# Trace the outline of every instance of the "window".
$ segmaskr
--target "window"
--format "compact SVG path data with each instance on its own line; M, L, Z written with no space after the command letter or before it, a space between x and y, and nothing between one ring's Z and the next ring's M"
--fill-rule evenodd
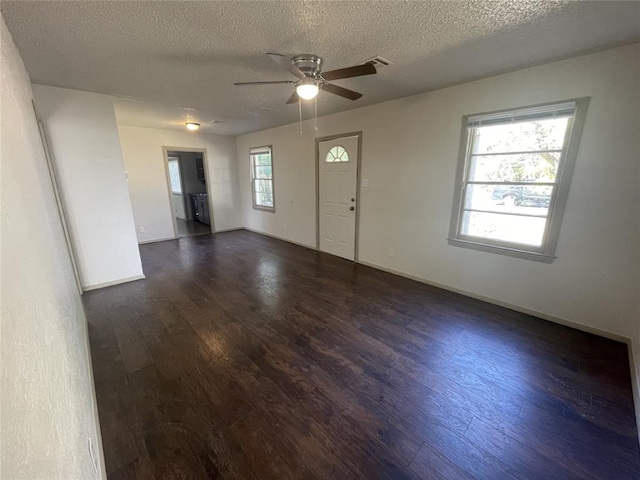
M171 189L173 194L181 195L182 193L181 180L180 175L179 158L175 157L168 157L168 166L170 179Z
M331 148L328 152L325 158L325 163L344 162L349 162L349 157L347 152L343 147L338 145Z
M572 101L486 114L464 116L461 149L449 242L450 244L537 260L549 263L553 260L562 217L588 102L587 98Z
M250 156L252 180L253 202L254 209L265 210L274 212L275 208L273 182L273 172L272 151L270 146L264 146L250 149Z

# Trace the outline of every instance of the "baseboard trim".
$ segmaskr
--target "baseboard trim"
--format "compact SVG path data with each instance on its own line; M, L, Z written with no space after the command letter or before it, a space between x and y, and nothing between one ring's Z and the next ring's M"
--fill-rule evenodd
M638 342L630 341L629 344L629 351L630 370L632 385L632 391L634 399L634 405L639 444L640 446L640 370L637 369L640 365L640 337Z
M636 421L638 432L638 439L640 444L640 372L636 367L640 362L640 358L636 361L636 356L640 357L640 341L635 343L630 338L603 330L534 310L498 300L444 284L427 280L423 278L360 260L355 263L409 279L489 303L555 323L623 343L627 345L628 352ZM315 246L308 245L246 227L243 228L248 231L294 244L306 248L317 251Z
M82 314L83 325L85 341L85 355L87 363L87 373L91 387L91 407L96 435L96 450L98 454L98 474L101 480L107 480L107 474L102 436L102 428L100 423L95 386L95 380L93 372L92 358L90 350L90 343L87 314L84 303L81 299L80 303Z
M636 361L636 356L640 357L640 347L640 343L635 343L629 338L609 332L534 310L533 310L453 287L448 285L430 281L408 274L383 267L363 261L358 261L356 263L432 286L473 298L545 320L616 341L627 344L633 397L639 445L640 445L640 372L637 367L640 363L640 358Z
M146 278L144 274L134 276L102 283L91 285L83 287L83 292L94 290L111 286L117 285L134 281Z
M146 244L155 243L173 240L178 240L185 237L177 237L171 236L173 237L167 237L142 241L138 241L138 245L142 245ZM215 230L212 234L241 230L246 229L243 227L233 227L231 228L227 228ZM263 233L261 232L254 232L257 233ZM206 235L207 233L203 234Z
M447 285L425 279L398 271L362 261L358 261L357 263L373 268L439 288L456 293L525 314L582 331L630 345L630 338L602 330L545 313L492 298Z
M154 239L150 240L140 241L139 240L138 245L142 245L147 244L161 242L171 240L176 240L180 238L178 237L166 237L164 238Z
M422 283L456 293L525 314L582 331L627 344L631 347L631 340L627 337L558 317L535 310L509 303L444 284L432 281L416 276L388 268L375 264L360 260L356 260L355 263L413 280ZM280 240L317 251L315 246L304 244L272 234L267 233L247 227L242 229L255 233Z
M243 227L242 229L258 234L262 235L290 243L295 245L314 250L318 250L314 246L298 242L276 235L257 230L247 227Z

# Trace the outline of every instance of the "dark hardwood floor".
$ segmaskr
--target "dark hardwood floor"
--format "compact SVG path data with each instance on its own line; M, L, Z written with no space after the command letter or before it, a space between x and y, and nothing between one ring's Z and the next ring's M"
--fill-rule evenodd
M176 218L176 220L178 231L178 236L180 237L197 235L206 234L211 234L211 230L210 226L193 220L187 220Z
M640 461L626 346L621 344L246 231L239 231L144 245L141 249L146 279L84 294L108 479L304 479L542 479L577 478L638 479Z

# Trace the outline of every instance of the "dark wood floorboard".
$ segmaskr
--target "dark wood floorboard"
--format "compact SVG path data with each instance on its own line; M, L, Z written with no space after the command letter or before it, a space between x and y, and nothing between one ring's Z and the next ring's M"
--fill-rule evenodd
M206 234L211 234L211 230L210 226L193 220L187 220L176 218L176 220L178 231L178 236L180 237L197 235Z
M474 479L638 479L640 455L633 407L627 349L625 345L250 232L211 234L140 246L146 280L89 292L84 295L108 479Z

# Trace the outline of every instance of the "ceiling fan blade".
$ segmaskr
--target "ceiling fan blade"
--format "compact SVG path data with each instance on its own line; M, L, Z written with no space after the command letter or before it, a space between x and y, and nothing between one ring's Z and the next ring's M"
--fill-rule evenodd
M368 64L354 66L330 71L322 73L322 77L327 81L373 74L377 73L375 66Z
M291 62L289 58L284 56L280 54L272 53L267 53L268 58L269 57L276 63L284 69L288 71L299 78L304 78L305 74L297 67Z
M320 85L320 89L339 96L352 100L356 100L363 96L362 94L339 86L332 84L328 83L324 83Z
M296 91L294 91L291 97L287 100L286 104L289 104L298 103L299 99L299 97Z
M237 82L233 84L237 86L248 85L258 85L279 84L292 84L296 83L296 82L288 80L285 80L281 81L264 81L242 82Z

